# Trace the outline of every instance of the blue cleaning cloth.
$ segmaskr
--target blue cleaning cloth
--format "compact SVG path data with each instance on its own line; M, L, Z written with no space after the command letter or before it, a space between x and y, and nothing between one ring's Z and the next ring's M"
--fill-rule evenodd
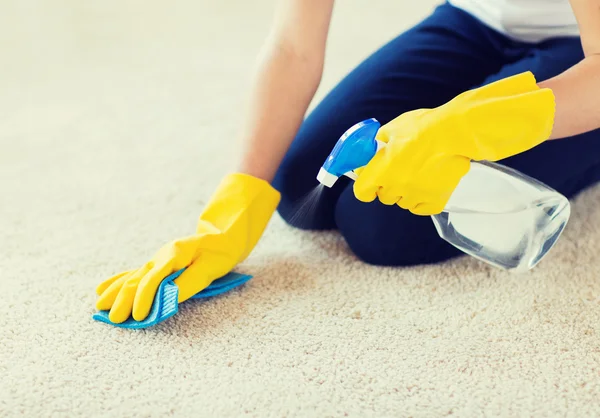
M144 320L140 321L135 321L132 317L122 323L113 323L109 318L109 311L101 311L96 313L91 317L95 320L119 327L131 329L141 329L150 327L166 320L174 315L178 312L178 288L173 281L186 269L182 269L164 278L159 286L150 312ZM190 298L191 299L200 299L215 296L226 292L249 281L253 276L232 272L225 276L212 282L208 287Z

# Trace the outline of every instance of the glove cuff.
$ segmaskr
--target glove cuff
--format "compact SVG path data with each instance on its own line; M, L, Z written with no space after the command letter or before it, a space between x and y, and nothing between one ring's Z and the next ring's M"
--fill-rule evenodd
M246 258L260 238L278 205L280 200L280 193L266 181L244 173L233 173L224 177L199 218L198 225L198 232L206 229L205 222L209 223L232 239L232 243L239 255L239 262Z
M540 144L549 138L553 129L555 113L555 100L553 92L549 89L539 87L536 83L535 78L531 72L525 72L490 84L468 92L459 100L449 102L443 114L451 119L456 131L465 141L462 147L453 148L456 153L473 160L497 161L526 151Z

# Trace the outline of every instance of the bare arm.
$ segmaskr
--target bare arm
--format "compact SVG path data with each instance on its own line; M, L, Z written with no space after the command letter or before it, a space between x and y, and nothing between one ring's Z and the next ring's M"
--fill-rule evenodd
M585 57L582 61L557 76L543 82L539 83L540 87L553 89L556 100L556 110L555 121L551 139L562 138L586 132L600 127L600 0L571 0L571 5L579 25Z
M332 14L334 0L280 0L279 6L273 28L264 46L253 83L254 87L250 100L246 121L241 138L243 149L242 159L238 168L242 172L258 177L270 182L297 132L309 105L320 83L323 70L326 42Z

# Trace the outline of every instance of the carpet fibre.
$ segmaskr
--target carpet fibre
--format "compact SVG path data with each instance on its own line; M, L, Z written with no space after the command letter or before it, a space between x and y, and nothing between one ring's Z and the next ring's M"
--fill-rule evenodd
M26 0L4 3L0 23L0 296L0 416L55 417L332 417L551 416L600 417L600 258L600 191L592 188L574 199L572 218L560 242L534 271L517 277L465 257L440 265L398 269L373 267L357 261L337 233L294 231L275 216L253 255L237 269L255 276L248 284L216 298L185 303L176 317L152 329L137 331L119 329L92 321L97 283L117 272L141 265L165 242L190 233L205 202L237 156L235 140L256 54L269 29L273 0L170 1L111 0L100 2ZM428 14L436 3L374 0L337 2L319 98L369 52Z

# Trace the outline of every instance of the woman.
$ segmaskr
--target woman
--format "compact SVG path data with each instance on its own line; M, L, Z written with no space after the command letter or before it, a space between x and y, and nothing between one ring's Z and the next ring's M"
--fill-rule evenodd
M327 36L334 0L283 0L260 61L243 140L245 152L238 171L225 178L199 218L196 234L165 244L146 265L113 277L98 285L97 309L110 310L110 319L118 324L130 316L139 321L148 315L158 284L170 273L188 267L176 281L181 303L227 273L250 254L276 209L290 223L299 200L315 187L317 171L341 134L358 121L376 117L383 125L377 136L389 144L364 168L355 184L343 178L323 193L314 217L294 226L302 228L339 230L358 257L371 264L398 266L444 261L461 253L438 237L428 216L440 212L472 160L497 160L545 183L570 197L600 179L600 122L600 0L464 0L455 0L439 6L431 15L372 54L337 85L304 121L304 115L321 80Z

